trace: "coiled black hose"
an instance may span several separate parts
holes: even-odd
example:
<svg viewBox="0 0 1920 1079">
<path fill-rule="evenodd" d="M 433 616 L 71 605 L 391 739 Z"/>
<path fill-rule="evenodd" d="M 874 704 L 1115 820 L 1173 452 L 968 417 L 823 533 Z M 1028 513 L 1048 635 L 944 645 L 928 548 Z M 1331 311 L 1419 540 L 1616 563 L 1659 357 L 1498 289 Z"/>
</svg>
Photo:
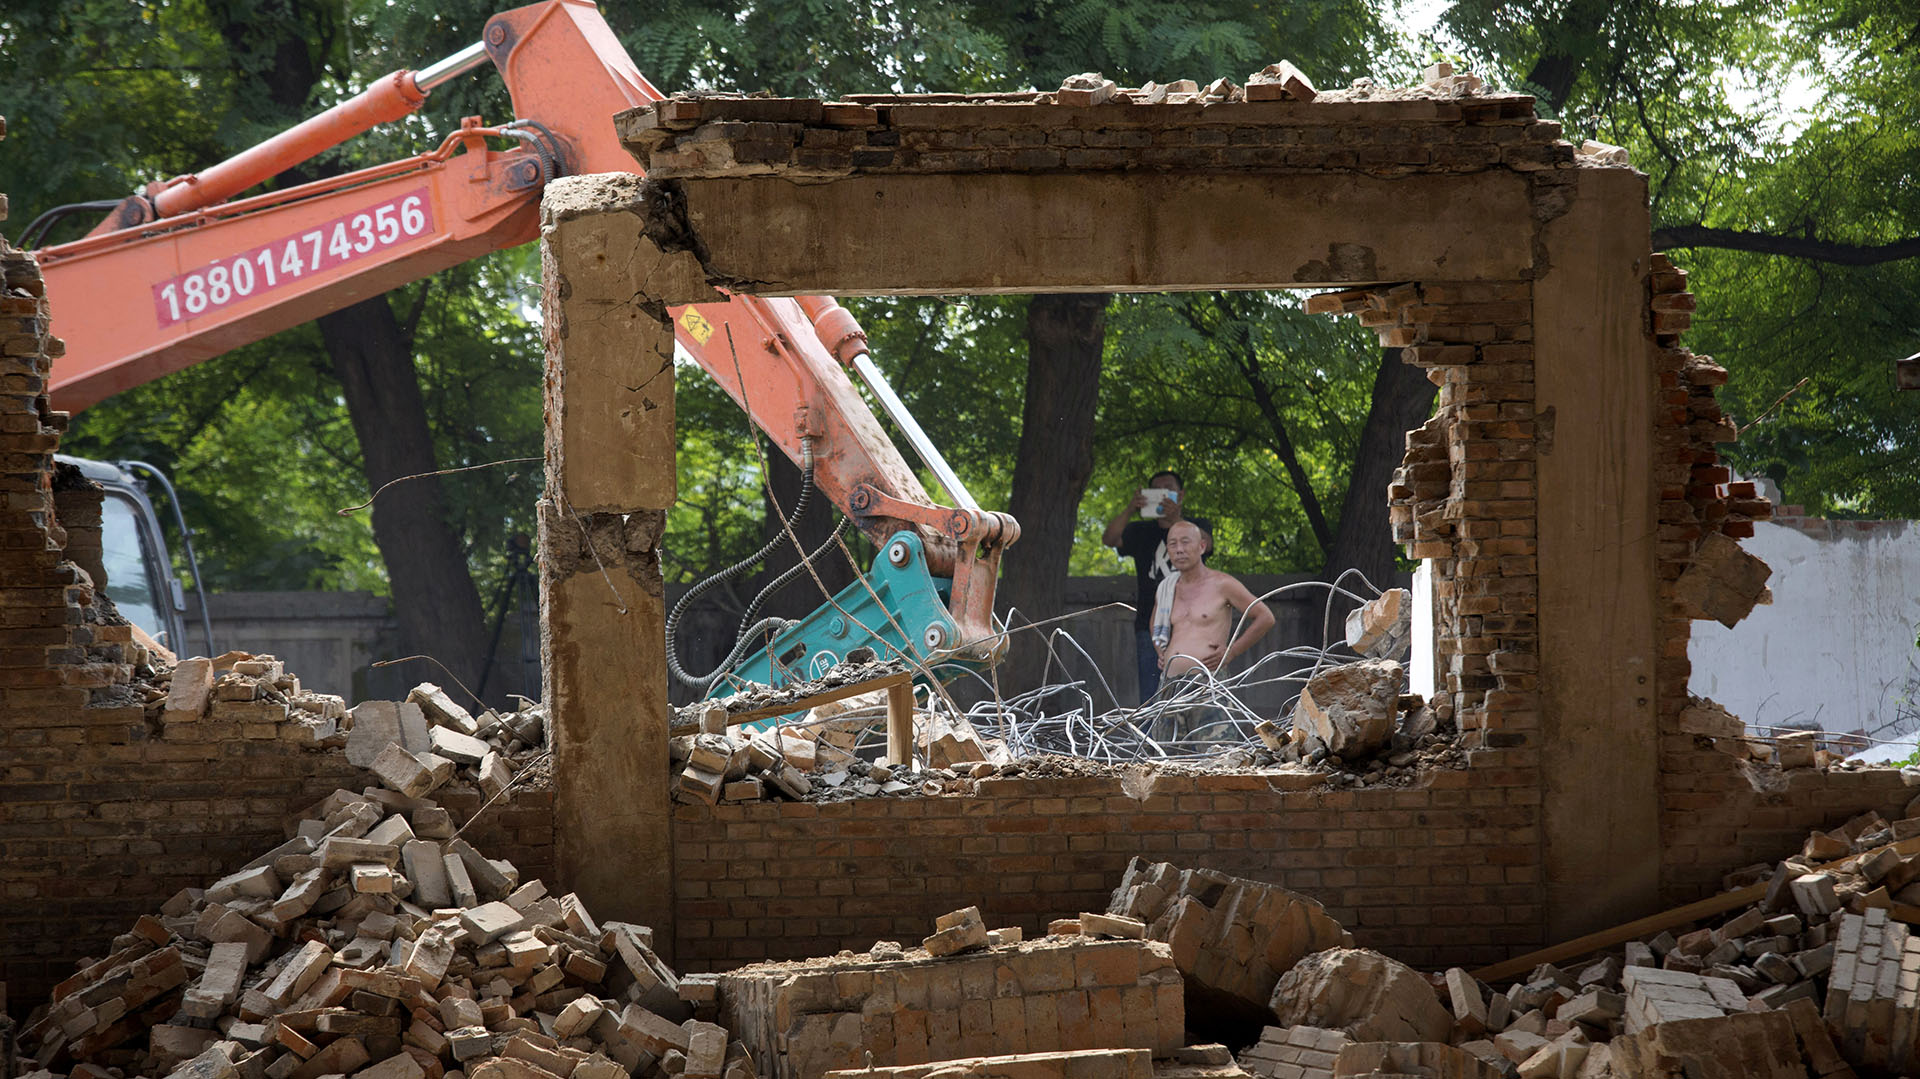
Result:
<svg viewBox="0 0 1920 1079">
<path fill-rule="evenodd" d="M 666 656 L 669 672 L 679 684 L 704 692 L 738 657 L 751 635 L 769 623 L 778 623 L 781 629 L 790 622 L 784 619 L 768 619 L 748 630 L 744 630 L 726 659 L 711 672 L 703 676 L 692 675 L 682 667 L 677 652 L 677 637 L 680 620 L 691 603 L 714 587 L 738 576 L 761 562 L 788 538 L 784 529 L 752 555 L 705 578 L 687 591 L 669 614 L 665 631 Z M 789 519 L 794 522 L 802 519 L 810 502 L 814 487 L 811 439 L 803 439 L 802 490 Z"/>
</svg>

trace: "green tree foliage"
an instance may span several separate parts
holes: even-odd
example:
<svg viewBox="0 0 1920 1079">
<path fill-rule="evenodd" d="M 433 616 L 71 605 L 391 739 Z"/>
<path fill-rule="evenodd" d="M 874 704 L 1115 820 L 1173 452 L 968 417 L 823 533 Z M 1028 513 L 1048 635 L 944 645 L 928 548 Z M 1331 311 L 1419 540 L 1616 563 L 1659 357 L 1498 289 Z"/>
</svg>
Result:
<svg viewBox="0 0 1920 1079">
<path fill-rule="evenodd" d="M 1117 563 L 1097 542 L 1103 523 L 1154 471 L 1173 466 L 1188 480 L 1191 511 L 1214 520 L 1218 566 L 1238 572 L 1318 571 L 1326 560 L 1355 444 L 1367 415 L 1368 395 L 1380 355 L 1372 335 L 1352 322 L 1305 315 L 1297 296 L 1288 292 L 1120 296 L 1110 319 L 1110 355 L 1118 356 L 1104 378 L 1100 444 L 1105 449 L 1081 517 L 1093 540 L 1076 548 L 1076 565 L 1083 572 L 1110 572 Z"/>
<path fill-rule="evenodd" d="M 1740 442 L 1723 448 L 1739 470 L 1776 480 L 1786 500 L 1834 516 L 1920 517 L 1920 482 L 1910 464 L 1920 427 L 1920 400 L 1893 390 L 1890 361 L 1920 349 L 1920 193 L 1911 178 L 1920 172 L 1919 17 L 1911 5 L 1885 0 L 1735 0 L 1727 4 L 1460 1 L 1449 9 L 1445 24 L 1467 54 L 1507 86 L 1540 94 L 1544 108 L 1564 121 L 1572 139 L 1591 138 L 1628 147 L 1648 178 L 1656 243 L 1688 270 L 1701 306 L 1686 343 L 1726 365 L 1732 374 L 1721 401 L 1744 430 Z"/>
</svg>

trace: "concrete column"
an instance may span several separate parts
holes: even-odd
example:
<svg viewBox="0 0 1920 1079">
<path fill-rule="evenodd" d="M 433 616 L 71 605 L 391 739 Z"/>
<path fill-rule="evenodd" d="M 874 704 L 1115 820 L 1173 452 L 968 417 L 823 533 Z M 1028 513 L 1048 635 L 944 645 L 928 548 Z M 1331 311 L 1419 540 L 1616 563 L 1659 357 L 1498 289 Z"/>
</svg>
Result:
<svg viewBox="0 0 1920 1079">
<path fill-rule="evenodd" d="M 579 892 L 596 916 L 651 925 L 662 943 L 673 939 L 666 671 L 664 665 L 664 604 L 657 546 L 675 491 L 673 334 L 662 304 L 648 302 L 644 286 L 658 264 L 687 258 L 662 255 L 642 234 L 644 191 L 636 177 L 592 176 L 556 180 L 543 203 L 542 257 L 546 358 L 546 486 L 540 516 L 543 657 L 555 768 L 555 858 L 560 886 Z"/>
<path fill-rule="evenodd" d="M 1651 912 L 1657 904 L 1660 833 L 1654 672 L 1658 649 L 1655 554 L 1658 497 L 1652 470 L 1655 383 L 1646 321 L 1649 223 L 1644 180 L 1625 170 L 1577 170 L 1571 209 L 1545 226 L 1547 272 L 1535 285 L 1536 406 L 1540 419 L 1538 551 L 1546 936 L 1562 940 Z"/>
</svg>

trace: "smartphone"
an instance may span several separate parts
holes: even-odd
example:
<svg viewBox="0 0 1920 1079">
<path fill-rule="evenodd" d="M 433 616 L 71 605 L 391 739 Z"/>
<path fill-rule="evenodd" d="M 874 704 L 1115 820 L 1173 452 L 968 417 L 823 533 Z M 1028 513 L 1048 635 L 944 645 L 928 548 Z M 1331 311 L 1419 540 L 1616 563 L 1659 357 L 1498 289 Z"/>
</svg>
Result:
<svg viewBox="0 0 1920 1079">
<path fill-rule="evenodd" d="M 1148 518 L 1159 518 L 1165 516 L 1169 503 L 1177 503 L 1179 499 L 1179 492 L 1164 488 L 1141 488 L 1141 494 L 1147 501 L 1140 511 L 1142 516 Z"/>
</svg>

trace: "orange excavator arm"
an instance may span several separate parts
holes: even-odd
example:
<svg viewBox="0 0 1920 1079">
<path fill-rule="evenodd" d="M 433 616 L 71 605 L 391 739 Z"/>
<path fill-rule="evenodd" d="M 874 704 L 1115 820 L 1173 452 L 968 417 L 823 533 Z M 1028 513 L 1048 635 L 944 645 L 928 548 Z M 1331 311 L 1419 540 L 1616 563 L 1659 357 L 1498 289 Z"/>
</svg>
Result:
<svg viewBox="0 0 1920 1079">
<path fill-rule="evenodd" d="M 124 201 L 87 238 L 38 251 L 54 312 L 89 312 L 58 326 L 68 351 L 55 365 L 50 389 L 55 407 L 73 410 L 477 256 L 536 238 L 540 190 L 553 175 L 638 171 L 614 133 L 612 115 L 663 96 L 637 70 L 591 0 L 549 0 L 490 18 L 479 43 L 427 69 L 392 73 L 353 98 L 206 171 L 154 183 Z M 991 663 L 1004 651 L 1004 636 L 993 631 L 992 602 L 1000 552 L 1019 535 L 1011 517 L 978 509 L 878 375 L 856 322 L 830 298 L 773 299 L 734 295 L 728 302 L 673 309 L 677 343 L 731 394 L 792 461 L 812 460 L 817 484 L 878 547 L 902 531 L 917 534 L 933 575 L 951 578 L 952 635 L 923 637 L 926 649 Z M 471 117 L 434 152 L 236 201 L 226 200 L 361 132 L 416 111 L 437 86 L 490 60 L 503 76 L 519 119 L 493 127 Z M 862 375 L 960 505 L 933 502 L 854 388 L 848 369 Z"/>
</svg>

